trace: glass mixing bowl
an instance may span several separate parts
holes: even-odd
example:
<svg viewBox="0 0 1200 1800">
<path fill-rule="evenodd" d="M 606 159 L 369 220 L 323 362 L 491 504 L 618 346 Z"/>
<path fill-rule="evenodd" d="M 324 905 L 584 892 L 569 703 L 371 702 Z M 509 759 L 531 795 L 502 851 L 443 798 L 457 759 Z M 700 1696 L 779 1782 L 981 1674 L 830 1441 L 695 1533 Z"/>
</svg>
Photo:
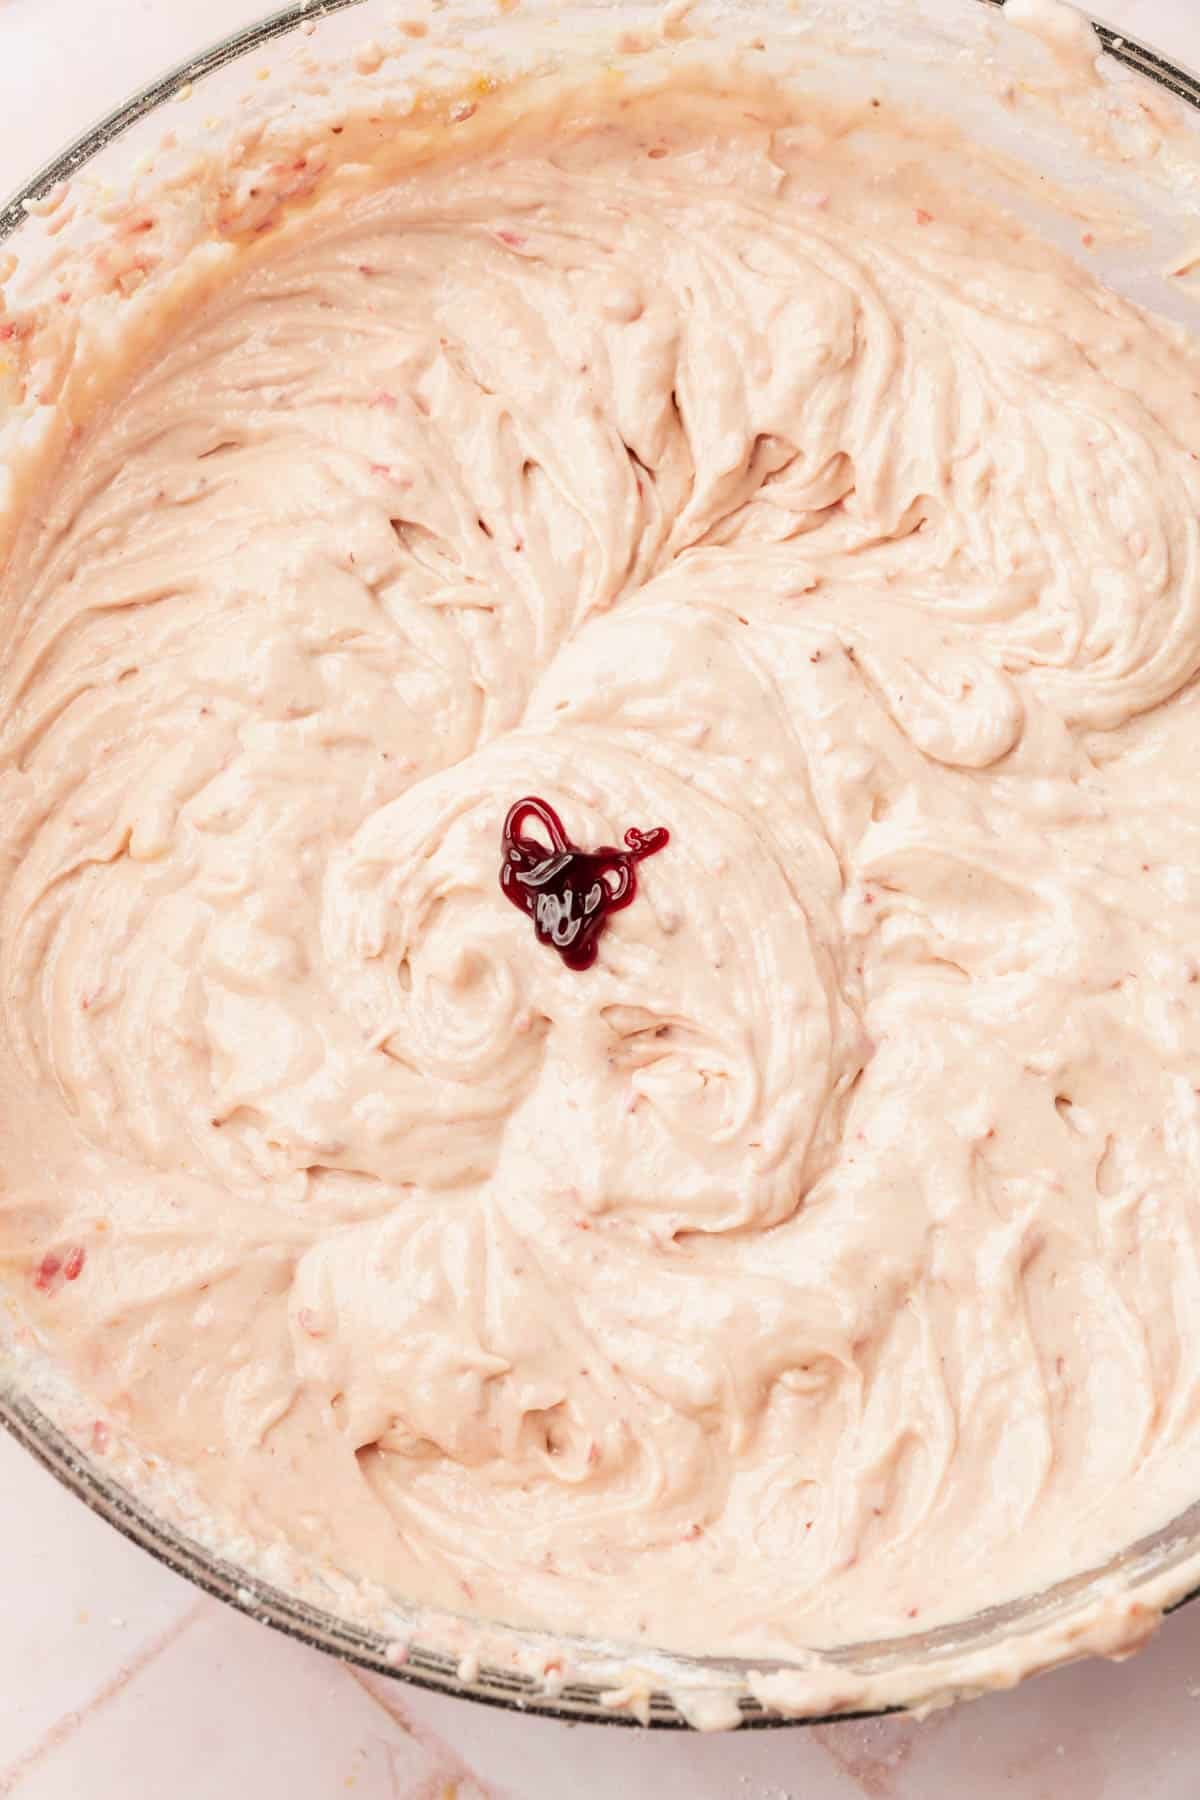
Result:
<svg viewBox="0 0 1200 1800">
<path fill-rule="evenodd" d="M 486 1653 L 463 1652 L 466 1621 L 423 1609 L 412 1632 L 403 1625 L 403 1601 L 383 1624 L 358 1622 L 369 1610 L 346 1603 L 347 1583 L 326 1585 L 327 1605 L 303 1593 L 214 1549 L 202 1519 L 179 1524 L 148 1482 L 120 1483 L 82 1446 L 78 1409 L 12 1314 L 0 1318 L 0 1423 L 87 1506 L 172 1569 L 251 1616 L 328 1653 L 403 1680 L 490 1704 L 562 1718 L 678 1728 L 698 1724 L 768 1725 L 865 1716 L 833 1698 L 792 1712 L 776 1710 L 749 1691 L 750 1664 L 727 1658 L 689 1658 L 582 1640 L 556 1640 L 570 1678 L 546 1683 L 546 1635 L 489 1623 Z M 887 1676 L 888 1710 L 926 1705 L 973 1691 L 968 1678 L 947 1688 L 941 1670 L 978 1652 L 1009 1651 L 1020 1674 L 1105 1646 L 1082 1628 L 1099 1590 L 1145 1600 L 1152 1619 L 1200 1592 L 1200 1501 L 1108 1563 L 1038 1593 L 935 1631 L 820 1651 L 824 1664 L 848 1678 Z M 303 0 L 225 39 L 167 73 L 94 125 L 31 179 L 0 209 L 0 254 L 31 241 L 59 185 L 85 172 L 119 193 L 153 133 L 199 143 L 212 117 L 264 58 L 315 44 L 341 51 L 395 20 L 392 0 Z M 701 0 L 701 9 L 744 35 L 749 21 L 764 38 L 815 31 L 801 46 L 811 71 L 833 32 L 853 41 L 853 77 L 949 103 L 946 63 L 993 42 L 1000 0 L 839 0 L 828 17 L 820 0 L 784 8 L 783 0 Z M 543 58 L 562 55 L 567 26 L 573 56 L 633 21 L 653 22 L 655 7 L 626 0 L 617 9 L 588 0 L 525 0 L 519 27 Z M 1106 280 L 1161 311 L 1194 317 L 1194 302 L 1164 281 L 1154 233 L 1169 241 L 1190 210 L 1183 190 L 1146 195 L 1151 234 L 1133 261 L 1100 265 Z M 1091 27 L 1117 81 L 1132 72 L 1200 121 L 1200 80 L 1158 54 L 1099 23 Z M 517 27 L 506 8 L 460 0 L 454 22 L 468 37 L 473 59 L 498 56 Z M 1044 141 L 1024 123 L 1009 139 L 1029 165 L 1064 177 L 1063 146 L 1048 125 Z M 960 107 L 976 126 L 988 107 L 959 82 Z M 1106 169 L 1103 184 L 1137 183 L 1137 168 Z M 1077 145 L 1081 181 L 1096 175 Z M 758 1675 L 788 1674 L 787 1666 L 759 1667 Z M 410 55 L 428 55 L 417 40 Z"/>
</svg>

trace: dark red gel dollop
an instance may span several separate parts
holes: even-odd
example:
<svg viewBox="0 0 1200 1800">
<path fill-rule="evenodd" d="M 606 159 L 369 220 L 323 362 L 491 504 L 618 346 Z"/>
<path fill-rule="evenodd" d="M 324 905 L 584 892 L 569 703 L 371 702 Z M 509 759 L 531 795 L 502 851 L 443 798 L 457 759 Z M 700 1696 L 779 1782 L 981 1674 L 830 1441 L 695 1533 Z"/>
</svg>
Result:
<svg viewBox="0 0 1200 1800">
<path fill-rule="evenodd" d="M 600 934 L 609 914 L 630 905 L 636 894 L 635 862 L 662 849 L 670 841 L 667 829 L 627 830 L 624 850 L 604 845 L 590 853 L 569 842 L 557 813 L 542 799 L 530 796 L 518 800 L 508 811 L 503 830 L 500 885 L 508 899 L 532 918 L 538 939 L 556 950 L 570 969 L 585 970 L 595 961 Z M 522 835 L 523 826 L 535 819 L 551 842 Z"/>
</svg>

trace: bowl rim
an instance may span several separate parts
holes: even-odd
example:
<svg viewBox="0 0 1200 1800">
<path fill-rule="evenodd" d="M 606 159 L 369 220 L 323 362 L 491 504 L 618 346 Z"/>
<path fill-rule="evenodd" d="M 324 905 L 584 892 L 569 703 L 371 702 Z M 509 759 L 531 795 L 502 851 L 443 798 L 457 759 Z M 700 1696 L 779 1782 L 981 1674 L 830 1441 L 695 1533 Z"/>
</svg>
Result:
<svg viewBox="0 0 1200 1800">
<path fill-rule="evenodd" d="M 278 1632 L 359 1667 L 426 1689 L 505 1710 L 573 1724 L 590 1723 L 688 1731 L 697 1725 L 664 1686 L 651 1689 L 638 1710 L 605 1702 L 606 1688 L 595 1680 L 568 1680 L 554 1693 L 532 1675 L 481 1661 L 469 1676 L 454 1656 L 414 1643 L 398 1661 L 385 1634 L 308 1602 L 221 1555 L 170 1522 L 131 1489 L 102 1471 L 52 1417 L 22 1391 L 13 1365 L 0 1370 L 0 1426 L 91 1511 L 160 1563 L 198 1588 Z M 171 67 L 103 115 L 27 179 L 0 207 L 0 246 L 24 223 L 33 206 L 151 112 L 214 72 L 304 25 L 367 3 L 363 0 L 295 0 L 244 26 Z M 1168 1524 L 1119 1553 L 1106 1564 L 952 1626 L 916 1637 L 845 1646 L 827 1653 L 832 1663 L 961 1644 L 964 1633 L 981 1625 L 1029 1622 L 1120 1567 L 1157 1558 L 1167 1568 L 1172 1545 L 1200 1535 L 1200 1501 Z M 627 1645 L 602 1646 L 591 1640 L 561 1640 L 595 1659 L 607 1652 L 613 1662 L 668 1664 L 691 1675 L 693 1691 L 733 1701 L 741 1730 L 842 1723 L 904 1712 L 921 1701 L 864 1709 L 794 1714 L 770 1709 L 746 1691 L 744 1676 L 759 1665 L 733 1657 L 703 1658 Z M 1200 112 L 1200 77 L 1151 47 L 1086 14 L 1099 49 Z M 542 1639 L 552 1635 L 496 1622 L 461 1620 L 516 1641 Z M 1197 1584 L 1161 1608 L 1169 1614 L 1200 1595 Z M 1002 9 L 1006 0 L 962 0 L 962 4 Z M 796 1666 L 772 1660 L 771 1667 L 785 1671 Z M 741 1676 L 740 1690 L 728 1686 Z"/>
</svg>

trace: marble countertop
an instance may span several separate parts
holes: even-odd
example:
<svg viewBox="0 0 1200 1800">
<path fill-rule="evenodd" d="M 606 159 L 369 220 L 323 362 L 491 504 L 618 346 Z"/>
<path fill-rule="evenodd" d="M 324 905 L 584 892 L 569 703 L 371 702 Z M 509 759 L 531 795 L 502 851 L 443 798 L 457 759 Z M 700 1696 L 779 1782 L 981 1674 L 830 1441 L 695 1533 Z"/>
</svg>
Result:
<svg viewBox="0 0 1200 1800">
<path fill-rule="evenodd" d="M 25 1800 L 207 1800 L 338 1800 L 606 1800 L 618 1794 L 666 1800 L 1043 1800 L 1193 1800 L 1200 1791 L 1200 1602 L 1168 1621 L 1148 1649 L 1128 1664 L 1082 1664 L 926 1721 L 891 1720 L 713 1738 L 556 1724 L 440 1697 L 343 1666 L 242 1618 L 163 1569 L 91 1515 L 14 1443 L 0 1435 L 0 1566 L 5 1618 L 0 1643 L 0 1795 Z M 94 117 L 160 70 L 264 10 L 253 0 L 0 0 L 0 190 L 9 188 Z M 1200 0 L 1107 0 L 1101 11 L 1111 23 L 1200 67 Z"/>
</svg>

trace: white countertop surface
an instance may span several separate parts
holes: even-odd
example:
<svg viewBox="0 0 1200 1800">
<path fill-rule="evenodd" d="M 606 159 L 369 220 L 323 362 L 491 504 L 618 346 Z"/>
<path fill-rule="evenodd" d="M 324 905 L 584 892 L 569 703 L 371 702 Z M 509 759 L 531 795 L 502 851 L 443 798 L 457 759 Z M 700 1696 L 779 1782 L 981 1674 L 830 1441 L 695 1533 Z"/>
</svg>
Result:
<svg viewBox="0 0 1200 1800">
<path fill-rule="evenodd" d="M 0 1434 L 0 1796 L 47 1800 L 434 1800 L 861 1800 L 1196 1800 L 1200 1793 L 1200 1602 L 1168 1621 L 1149 1648 L 1130 1663 L 1078 1665 L 919 1724 L 892 1720 L 714 1738 L 554 1724 L 443 1698 L 342 1666 L 242 1618 L 161 1568 L 86 1511 L 15 1444 Z M 263 11 L 262 0 L 0 0 L 0 192 L 10 189 L 90 120 L 164 68 Z M 1107 0 L 1100 8 L 1109 22 L 1200 67 L 1200 0 Z"/>
</svg>

